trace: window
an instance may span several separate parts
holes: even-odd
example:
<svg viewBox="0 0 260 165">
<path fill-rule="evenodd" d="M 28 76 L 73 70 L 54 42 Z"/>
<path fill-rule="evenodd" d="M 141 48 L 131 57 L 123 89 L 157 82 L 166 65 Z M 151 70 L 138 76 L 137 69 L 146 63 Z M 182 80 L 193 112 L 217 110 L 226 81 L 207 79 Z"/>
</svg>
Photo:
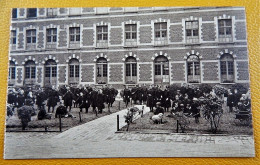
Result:
<svg viewBox="0 0 260 165">
<path fill-rule="evenodd" d="M 220 62 L 221 78 L 222 82 L 226 83 L 231 82 L 235 81 L 234 80 L 234 61 L 233 57 L 229 54 L 225 54 L 221 56 Z"/>
<path fill-rule="evenodd" d="M 53 60 L 48 60 L 45 65 L 45 76 L 46 78 L 57 77 L 57 69 L 56 62 Z"/>
<path fill-rule="evenodd" d="M 128 57 L 126 60 L 126 76 L 137 76 L 137 63 L 135 58 L 133 57 Z"/>
<path fill-rule="evenodd" d="M 232 23 L 231 19 L 220 19 L 222 20 L 218 20 L 218 24 L 219 38 L 219 42 L 232 42 Z"/>
<path fill-rule="evenodd" d="M 31 44 L 36 43 L 36 30 L 34 29 L 30 29 L 32 30 L 27 30 L 26 33 L 26 42 L 27 44 Z"/>
<path fill-rule="evenodd" d="M 108 40 L 108 26 L 97 26 L 97 47 L 107 47 L 108 45 L 107 46 Z"/>
<path fill-rule="evenodd" d="M 80 40 L 80 27 L 70 27 L 69 30 L 70 38 L 70 42 L 79 42 Z"/>
<path fill-rule="evenodd" d="M 36 68 L 35 63 L 34 61 L 27 61 L 25 65 L 25 79 L 35 79 L 36 74 L 35 70 L 36 72 Z"/>
<path fill-rule="evenodd" d="M 167 58 L 163 56 L 158 56 L 157 58 L 156 56 L 155 63 L 155 75 L 169 75 L 169 63 Z"/>
<path fill-rule="evenodd" d="M 9 68 L 9 79 L 15 79 L 15 63 L 12 61 L 10 61 Z"/>
<path fill-rule="evenodd" d="M 137 25 L 135 24 L 126 24 L 125 27 L 125 45 L 128 46 L 136 46 L 137 44 Z"/>
<path fill-rule="evenodd" d="M 11 44 L 14 45 L 16 44 L 16 30 L 12 30 L 11 33 Z"/>
<path fill-rule="evenodd" d="M 32 18 L 37 17 L 37 8 L 28 8 L 27 11 L 27 18 Z"/>
<path fill-rule="evenodd" d="M 27 30 L 26 33 L 26 47 L 28 50 L 32 50 L 36 48 L 36 30 L 34 29 L 30 29 L 32 30 Z"/>
<path fill-rule="evenodd" d="M 17 18 L 17 8 L 13 8 L 12 11 L 12 18 Z"/>
<path fill-rule="evenodd" d="M 69 15 L 81 15 L 81 8 L 69 8 Z"/>
<path fill-rule="evenodd" d="M 137 12 L 137 7 L 124 7 L 124 12 Z"/>
<path fill-rule="evenodd" d="M 163 45 L 167 44 L 167 23 L 156 23 L 154 24 L 155 34 L 155 45 Z"/>
<path fill-rule="evenodd" d="M 191 83 L 199 83 L 200 81 L 200 64 L 199 57 L 196 55 L 190 55 L 187 59 L 187 64 L 188 82 Z"/>
<path fill-rule="evenodd" d="M 47 29 L 47 42 L 50 43 L 56 43 L 57 41 L 57 29 L 55 28 L 51 28 Z"/>
<path fill-rule="evenodd" d="M 106 59 L 101 57 L 101 59 L 100 57 L 97 61 L 97 77 L 107 77 L 107 60 Z"/>
<path fill-rule="evenodd" d="M 79 61 L 76 59 L 71 59 L 69 65 L 69 77 L 73 78 L 78 77 L 79 77 Z"/>
<path fill-rule="evenodd" d="M 47 8 L 47 16 L 50 17 L 57 16 L 57 8 Z"/>
<path fill-rule="evenodd" d="M 110 8 L 106 7 L 96 7 L 96 14 L 108 14 L 108 9 Z"/>
<path fill-rule="evenodd" d="M 198 43 L 199 41 L 199 28 L 198 21 L 187 21 L 185 22 L 186 34 L 186 42 L 189 43 Z"/>
</svg>

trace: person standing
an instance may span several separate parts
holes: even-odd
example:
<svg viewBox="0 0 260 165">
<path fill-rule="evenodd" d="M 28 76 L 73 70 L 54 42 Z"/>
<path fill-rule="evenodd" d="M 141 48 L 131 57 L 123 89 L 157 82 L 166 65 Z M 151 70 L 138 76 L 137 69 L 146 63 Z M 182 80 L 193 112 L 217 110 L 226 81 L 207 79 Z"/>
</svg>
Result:
<svg viewBox="0 0 260 165">
<path fill-rule="evenodd" d="M 69 111 L 70 113 L 73 99 L 73 93 L 71 92 L 69 87 L 67 87 L 67 91 L 64 95 L 63 98 L 64 102 L 64 106 L 65 106 L 67 111 L 68 111 L 68 107 L 69 107 Z"/>
<path fill-rule="evenodd" d="M 229 108 L 229 109 L 230 114 L 233 110 L 234 102 L 234 94 L 230 91 L 232 90 L 228 89 L 227 105 Z"/>
</svg>

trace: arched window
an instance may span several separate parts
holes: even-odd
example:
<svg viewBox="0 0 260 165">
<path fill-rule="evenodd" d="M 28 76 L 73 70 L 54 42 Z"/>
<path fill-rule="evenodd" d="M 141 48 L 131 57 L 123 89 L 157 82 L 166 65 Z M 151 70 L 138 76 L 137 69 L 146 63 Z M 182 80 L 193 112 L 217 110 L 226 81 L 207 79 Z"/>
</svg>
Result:
<svg viewBox="0 0 260 165">
<path fill-rule="evenodd" d="M 98 85 L 99 84 L 103 84 L 107 83 L 107 59 L 103 57 L 101 57 L 97 59 L 96 70 L 96 74 L 97 74 L 96 76 Z"/>
<path fill-rule="evenodd" d="M 187 70 L 188 82 L 191 83 L 199 83 L 200 81 L 200 64 L 199 57 L 196 55 L 190 55 L 187 59 Z"/>
<path fill-rule="evenodd" d="M 74 58 L 70 60 L 69 63 L 69 77 L 74 78 L 79 77 L 79 61 L 76 59 Z"/>
<path fill-rule="evenodd" d="M 48 78 L 57 77 L 57 66 L 55 61 L 53 60 L 48 60 L 45 64 L 45 77 L 50 77 Z"/>
<path fill-rule="evenodd" d="M 97 77 L 107 77 L 107 60 L 105 58 L 101 57 L 99 59 L 98 57 L 97 64 Z"/>
<path fill-rule="evenodd" d="M 169 64 L 168 59 L 164 56 L 159 56 L 155 58 L 155 75 L 169 75 Z"/>
<path fill-rule="evenodd" d="M 165 56 L 161 55 L 157 57 L 156 57 L 154 61 L 154 83 L 158 85 L 169 85 L 170 78 L 169 77 L 169 62 L 167 58 Z"/>
<path fill-rule="evenodd" d="M 125 76 L 126 74 L 126 82 L 127 84 L 136 83 L 137 79 L 137 62 L 135 57 L 130 57 L 132 56 L 128 57 L 127 57 L 125 62 L 126 66 L 125 71 L 126 71 Z"/>
<path fill-rule="evenodd" d="M 36 75 L 36 66 L 34 61 L 30 60 L 26 62 L 25 65 L 25 79 L 35 79 Z"/>
<path fill-rule="evenodd" d="M 15 79 L 15 72 L 16 74 L 15 69 L 15 62 L 11 61 L 10 60 L 9 67 L 9 79 L 12 79 L 10 80 Z"/>
<path fill-rule="evenodd" d="M 221 82 L 224 83 L 230 83 L 234 82 L 234 61 L 233 57 L 229 54 L 225 54 L 221 56 L 220 61 L 221 78 Z"/>
<path fill-rule="evenodd" d="M 51 59 L 50 58 L 47 62 L 46 60 L 45 67 L 45 77 L 44 81 L 45 85 L 55 85 L 57 81 L 57 65 L 55 61 Z"/>
</svg>

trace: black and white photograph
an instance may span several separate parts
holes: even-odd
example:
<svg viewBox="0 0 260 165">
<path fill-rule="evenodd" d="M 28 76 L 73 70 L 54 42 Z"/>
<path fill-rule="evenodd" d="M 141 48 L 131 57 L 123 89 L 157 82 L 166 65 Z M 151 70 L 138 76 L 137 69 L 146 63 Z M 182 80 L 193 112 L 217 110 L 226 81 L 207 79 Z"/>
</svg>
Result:
<svg viewBox="0 0 260 165">
<path fill-rule="evenodd" d="M 9 67 L 5 129 L 4 159 L 90 158 L 143 157 L 255 157 L 251 104 L 248 50 L 246 27 L 246 16 L 244 7 L 95 7 L 89 8 L 13 8 L 10 14 L 11 21 L 9 55 Z"/>
</svg>

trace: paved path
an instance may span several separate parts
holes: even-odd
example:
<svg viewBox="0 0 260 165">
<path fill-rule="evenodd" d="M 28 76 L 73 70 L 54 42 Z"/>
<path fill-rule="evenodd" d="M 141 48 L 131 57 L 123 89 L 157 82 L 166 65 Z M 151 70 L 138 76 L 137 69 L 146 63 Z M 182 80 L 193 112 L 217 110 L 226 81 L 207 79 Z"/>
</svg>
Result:
<svg viewBox="0 0 260 165">
<path fill-rule="evenodd" d="M 116 113 L 102 117 L 79 126 L 73 128 L 61 133 L 7 133 L 5 140 L 6 147 L 5 150 L 5 159 L 12 159 L 45 158 L 69 158 L 120 157 L 237 157 L 250 157 L 254 156 L 254 144 L 252 136 L 223 136 L 201 135 L 171 134 L 155 134 L 133 133 L 129 132 L 123 133 L 115 133 L 116 129 L 116 117 L 118 113 L 120 117 L 120 127 L 123 127 L 125 124 L 123 116 L 127 113 L 125 109 Z M 150 111 L 145 107 L 144 113 Z"/>
</svg>

